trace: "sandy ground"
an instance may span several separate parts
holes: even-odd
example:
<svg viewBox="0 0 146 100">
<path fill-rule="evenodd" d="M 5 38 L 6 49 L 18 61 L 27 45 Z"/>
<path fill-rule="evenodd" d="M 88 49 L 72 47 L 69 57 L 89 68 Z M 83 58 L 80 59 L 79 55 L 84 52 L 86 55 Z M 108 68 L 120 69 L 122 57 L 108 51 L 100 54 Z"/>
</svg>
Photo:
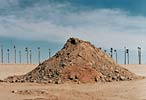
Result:
<svg viewBox="0 0 146 100">
<path fill-rule="evenodd" d="M 58 85 L 52 84 L 44 84 L 20 83 L 0 83 L 0 100 L 146 100 L 146 79 L 141 80 L 132 81 L 118 82 L 103 83 L 89 84 L 62 84 Z M 10 75 L 20 75 L 25 73 L 29 71 L 35 67 L 37 65 L 0 65 L 0 79 L 2 79 Z M 139 75 L 146 76 L 146 65 L 122 65 L 126 68 L 135 73 Z"/>
<path fill-rule="evenodd" d="M 0 64 L 0 79 L 3 79 L 9 76 L 16 75 L 21 75 L 25 74 L 35 68 L 37 65 L 33 64 Z"/>
</svg>

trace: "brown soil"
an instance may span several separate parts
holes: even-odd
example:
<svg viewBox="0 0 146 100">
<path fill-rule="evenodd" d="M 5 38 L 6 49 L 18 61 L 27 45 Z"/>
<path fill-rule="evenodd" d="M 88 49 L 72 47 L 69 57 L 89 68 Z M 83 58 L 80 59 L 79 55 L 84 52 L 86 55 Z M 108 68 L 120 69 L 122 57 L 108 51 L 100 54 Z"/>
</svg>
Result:
<svg viewBox="0 0 146 100">
<path fill-rule="evenodd" d="M 89 42 L 77 39 L 78 38 L 71 38 L 67 40 L 67 42 L 62 49 L 58 52 L 51 58 L 45 61 L 33 70 L 30 72 L 24 75 L 20 76 L 15 76 L 9 77 L 4 81 L 11 82 L 36 82 L 53 83 L 60 84 L 58 83 L 71 82 L 83 83 L 102 82 L 121 81 L 132 80 L 140 78 L 140 77 L 130 72 L 126 69 L 115 63 L 114 60 L 105 53 L 98 48 L 97 48 L 94 46 Z"/>
</svg>

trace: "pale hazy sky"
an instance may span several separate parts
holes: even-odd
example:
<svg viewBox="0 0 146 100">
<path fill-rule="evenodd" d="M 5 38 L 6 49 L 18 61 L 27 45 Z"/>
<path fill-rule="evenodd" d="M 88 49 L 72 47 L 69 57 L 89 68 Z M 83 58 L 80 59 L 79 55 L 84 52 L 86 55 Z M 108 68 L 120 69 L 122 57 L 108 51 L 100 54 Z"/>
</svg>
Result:
<svg viewBox="0 0 146 100">
<path fill-rule="evenodd" d="M 146 0 L 0 0 L 0 42 L 5 45 L 5 49 L 9 48 L 12 49 L 12 45 L 16 45 L 18 49 L 23 50 L 27 46 L 35 51 L 38 46 L 42 47 L 42 60 L 46 59 L 46 55 L 48 48 L 52 48 L 52 53 L 53 53 L 60 49 L 63 45 L 66 40 L 70 37 L 76 37 L 90 41 L 98 47 L 107 48 L 113 47 L 114 48 L 119 49 L 120 54 L 119 55 L 120 62 L 122 63 L 123 56 L 122 54 L 124 45 L 131 49 L 131 58 L 135 57 L 135 60 L 130 62 L 136 63 L 136 57 L 137 57 L 136 52 L 138 46 L 142 47 L 143 51 L 146 51 L 146 38 L 145 40 L 146 32 Z M 145 59 L 146 53 L 142 55 Z M 142 62 L 146 63 L 146 60 Z M 37 57 L 35 57 L 36 62 Z"/>
</svg>

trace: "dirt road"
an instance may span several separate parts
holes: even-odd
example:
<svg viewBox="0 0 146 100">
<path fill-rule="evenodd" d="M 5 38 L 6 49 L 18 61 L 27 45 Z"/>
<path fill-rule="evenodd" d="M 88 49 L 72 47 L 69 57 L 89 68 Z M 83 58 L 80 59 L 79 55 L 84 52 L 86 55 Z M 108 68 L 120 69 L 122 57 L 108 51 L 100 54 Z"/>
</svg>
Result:
<svg viewBox="0 0 146 100">
<path fill-rule="evenodd" d="M 87 84 L 62 84 L 58 85 L 52 84 L 43 84 L 21 83 L 12 83 L 14 84 L 6 83 L 0 83 L 0 99 L 3 100 L 146 100 L 146 79 L 141 80 L 132 81 L 118 82 L 105 83 Z M 125 65 L 123 66 L 127 68 L 131 71 L 139 75 L 141 75 L 146 76 L 146 65 Z M 2 68 L 0 65 L 0 78 L 4 78 L 8 70 L 6 68 Z M 31 69 L 35 68 L 34 67 L 34 66 L 33 66 L 29 68 L 24 71 L 23 67 L 20 68 L 19 72 L 22 70 L 23 73 L 22 74 L 25 73 Z M 14 71 L 15 70 L 13 70 L 11 74 L 14 74 Z M 9 69 L 9 73 L 11 72 Z M 18 72 L 16 69 L 15 71 Z M 17 74 L 21 74 L 21 73 L 19 73 Z"/>
</svg>

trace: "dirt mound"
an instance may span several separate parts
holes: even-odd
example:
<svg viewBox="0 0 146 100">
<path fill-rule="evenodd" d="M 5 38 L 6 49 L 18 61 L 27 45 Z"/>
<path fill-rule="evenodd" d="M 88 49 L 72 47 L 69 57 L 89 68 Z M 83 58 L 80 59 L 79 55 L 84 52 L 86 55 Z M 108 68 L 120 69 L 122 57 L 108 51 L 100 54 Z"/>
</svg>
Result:
<svg viewBox="0 0 146 100">
<path fill-rule="evenodd" d="M 25 75 L 19 76 L 13 76 L 6 79 L 5 81 L 14 82 L 36 82 L 55 83 L 74 82 L 82 83 L 95 82 L 101 81 L 104 82 L 118 81 L 131 80 L 139 78 L 138 76 L 130 72 L 126 69 L 116 64 L 112 58 L 102 51 L 94 46 L 89 42 L 77 39 L 78 38 L 69 38 L 63 48 L 59 51 L 51 58 L 45 61 L 36 68 L 30 72 Z"/>
</svg>

